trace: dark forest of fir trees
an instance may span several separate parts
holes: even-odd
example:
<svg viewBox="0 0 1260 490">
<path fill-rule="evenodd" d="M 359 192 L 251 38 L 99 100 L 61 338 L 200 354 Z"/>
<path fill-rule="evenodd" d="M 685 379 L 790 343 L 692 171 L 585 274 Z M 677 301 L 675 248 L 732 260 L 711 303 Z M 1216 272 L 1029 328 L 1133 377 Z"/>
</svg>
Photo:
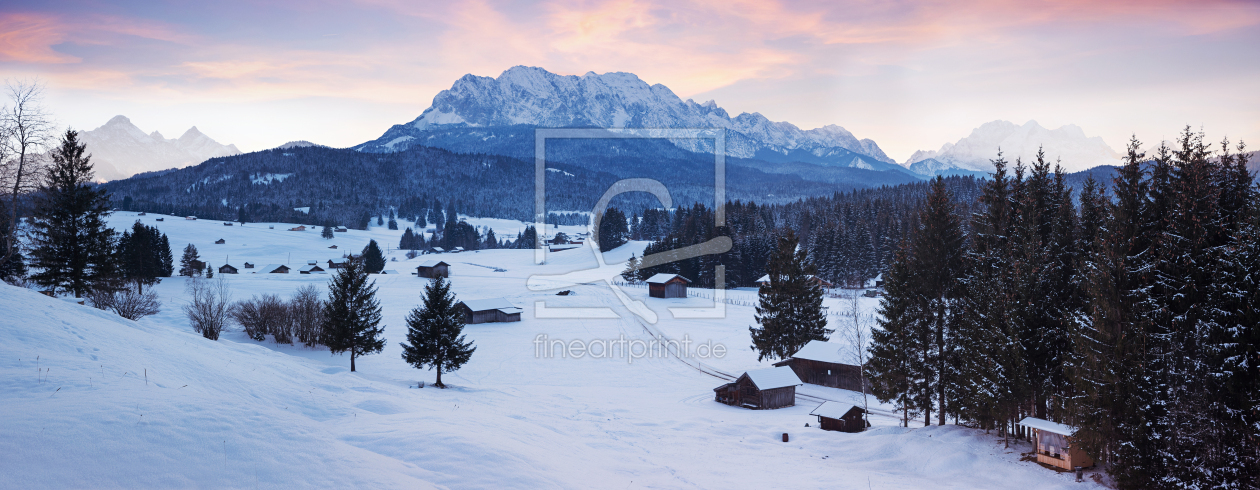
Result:
<svg viewBox="0 0 1260 490">
<path fill-rule="evenodd" d="M 885 273 L 886 295 L 881 304 L 881 328 L 874 331 L 868 372 L 876 395 L 930 424 L 952 421 L 1011 434 L 1022 416 L 1035 416 L 1080 427 L 1075 439 L 1092 457 L 1103 462 L 1121 488 L 1255 488 L 1260 479 L 1260 233 L 1257 221 L 1257 197 L 1242 149 L 1222 142 L 1216 154 L 1201 134 L 1186 129 L 1175 143 L 1145 155 L 1135 138 L 1106 196 L 1099 182 L 1085 181 L 1075 202 L 1061 175 L 1042 159 L 1010 166 L 998 156 L 994 178 L 983 181 L 979 198 L 972 206 L 959 206 L 954 189 L 935 181 Z"/>
</svg>

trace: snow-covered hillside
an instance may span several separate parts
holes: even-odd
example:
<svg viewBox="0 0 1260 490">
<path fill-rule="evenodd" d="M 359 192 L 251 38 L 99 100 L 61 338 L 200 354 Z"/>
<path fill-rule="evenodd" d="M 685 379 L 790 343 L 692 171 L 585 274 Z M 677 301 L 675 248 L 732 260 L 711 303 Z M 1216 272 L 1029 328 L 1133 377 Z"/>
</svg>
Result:
<svg viewBox="0 0 1260 490">
<path fill-rule="evenodd" d="M 605 285 L 566 286 L 577 294 L 563 297 L 525 287 L 531 275 L 552 275 L 595 266 L 593 253 L 584 249 L 552 253 L 545 265 L 534 265 L 532 250 L 497 250 L 441 255 L 451 266 L 453 290 L 461 300 L 503 297 L 525 310 L 520 323 L 469 325 L 465 332 L 478 348 L 465 368 L 442 377 L 451 389 L 416 388 L 418 381 L 432 382 L 434 373 L 415 370 L 400 359 L 405 314 L 418 303 L 425 280 L 406 274 L 416 263 L 391 250 L 388 267 L 404 274 L 376 276 L 388 341 L 383 353 L 357 359 L 358 372 L 348 372 L 349 359 L 323 350 L 252 341 L 236 330 L 213 343 L 192 332 L 179 308 L 186 300 L 182 278 L 167 279 L 155 287 L 164 304 L 162 313 L 134 323 L 92 308 L 0 284 L 0 488 L 346 487 L 369 488 L 810 488 L 895 489 L 928 488 L 1083 488 L 1068 476 L 1019 459 L 1025 444 L 1005 449 L 996 436 L 955 426 L 901 429 L 893 417 L 873 416 L 874 428 L 859 434 L 820 431 L 809 413 L 817 404 L 800 397 L 796 407 L 765 411 L 738 409 L 714 402 L 712 389 L 723 382 L 674 358 L 548 358 L 538 353 L 537 336 L 563 341 L 609 339 L 650 340 L 652 334 L 725 345 L 727 356 L 700 360 L 713 369 L 732 372 L 764 366 L 747 347 L 753 308 L 728 304 L 725 319 L 677 319 L 667 306 L 710 307 L 706 298 L 649 299 L 642 288 L 627 288 L 630 298 L 644 302 L 661 317 L 655 325 L 635 319 Z M 138 219 L 167 233 L 174 249 L 193 242 L 213 265 L 323 260 L 361 249 L 369 238 L 395 245 L 400 232 L 376 227 L 321 240 L 318 231 L 286 232 L 293 225 L 257 223 L 226 228 L 221 222 L 118 213 L 109 222 L 120 230 Z M 288 294 L 304 284 L 326 285 L 330 275 L 224 274 L 236 300 L 262 293 Z M 550 306 L 604 306 L 622 315 L 619 319 L 536 319 L 538 301 Z M 857 393 L 807 385 L 800 392 L 841 401 L 856 401 Z M 615 265 L 646 245 L 637 241 L 604 255 Z M 731 291 L 732 297 L 753 301 L 754 291 Z"/>
<path fill-rule="evenodd" d="M 951 168 L 989 172 L 993 171 L 991 160 L 997 158 L 997 152 L 1000 147 L 1004 157 L 1012 166 L 1017 156 L 1027 163 L 1033 160 L 1039 147 L 1044 147 L 1045 155 L 1052 162 L 1059 158 L 1067 171 L 1079 171 L 1103 165 L 1120 165 L 1120 155 L 1105 143 L 1101 137 L 1088 137 L 1079 126 L 1068 125 L 1052 130 L 1046 129 L 1034 121 L 1029 121 L 1021 126 L 1008 121 L 999 120 L 986 123 L 973 130 L 970 135 L 953 143 L 946 143 L 938 150 L 922 150 L 915 152 L 904 164 L 910 166 L 921 161 L 934 159 L 940 163 L 929 166 L 938 173 Z"/>
<path fill-rule="evenodd" d="M 147 135 L 126 117 L 119 114 L 97 129 L 80 132 L 80 140 L 85 143 L 97 170 L 96 178 L 107 181 L 126 178 L 138 173 L 181 167 L 200 163 L 210 158 L 239 154 L 239 150 L 233 145 L 222 145 L 199 131 L 195 126 L 191 128 L 178 138 L 168 139 L 156 131 Z"/>
<path fill-rule="evenodd" d="M 589 72 L 581 76 L 561 76 L 536 67 L 515 66 L 505 71 L 496 78 L 466 75 L 435 96 L 431 106 L 406 126 L 415 132 L 454 126 L 490 127 L 521 125 L 545 127 L 660 128 L 726 128 L 743 136 L 728 140 L 727 151 L 729 156 L 752 157 L 762 150 L 785 155 L 795 150 L 808 152 L 816 157 L 826 157 L 841 149 L 866 155 L 887 163 L 895 163 L 870 139 L 857 139 L 852 133 L 835 124 L 805 131 L 787 122 L 773 122 L 758 113 L 743 113 L 733 118 L 713 101 L 698 103 L 689 99 L 684 101 L 662 84 L 650 85 L 632 73 L 617 72 L 601 74 Z M 387 133 L 385 137 L 361 146 L 374 151 L 393 151 L 422 140 L 419 136 Z M 692 150 L 704 147 L 704 143 L 693 140 L 679 140 L 674 143 Z"/>
</svg>

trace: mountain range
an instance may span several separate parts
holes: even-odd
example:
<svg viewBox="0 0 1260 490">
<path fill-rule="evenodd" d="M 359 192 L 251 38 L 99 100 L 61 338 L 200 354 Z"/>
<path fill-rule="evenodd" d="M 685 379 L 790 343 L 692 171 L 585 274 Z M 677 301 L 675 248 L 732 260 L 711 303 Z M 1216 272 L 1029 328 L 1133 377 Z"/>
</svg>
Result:
<svg viewBox="0 0 1260 490">
<path fill-rule="evenodd" d="M 122 179 L 140 173 L 194 165 L 214 157 L 234 155 L 242 153 L 233 145 L 223 145 L 200 132 L 195 126 L 189 129 L 178 138 L 168 139 L 156 131 L 146 134 L 126 117 L 119 114 L 97 129 L 79 132 L 80 140 L 85 143 L 95 165 L 97 179 L 104 181 Z"/>
<path fill-rule="evenodd" d="M 1073 125 L 1066 125 L 1054 130 L 1046 129 L 1033 120 L 1021 125 L 1006 121 L 999 120 L 986 123 L 976 128 L 967 136 L 953 143 L 946 143 L 938 150 L 918 150 L 905 162 L 906 166 L 917 173 L 927 175 L 974 172 L 987 173 L 993 171 L 992 160 L 997 158 L 997 150 L 1001 149 L 1003 156 L 1012 166 L 1017 158 L 1026 163 L 1034 159 L 1039 148 L 1044 149 L 1046 158 L 1052 161 L 1061 160 L 1065 169 L 1074 172 L 1104 165 L 1117 165 L 1121 163 L 1119 154 L 1111 148 L 1099 137 L 1087 137 L 1080 127 Z"/>
</svg>

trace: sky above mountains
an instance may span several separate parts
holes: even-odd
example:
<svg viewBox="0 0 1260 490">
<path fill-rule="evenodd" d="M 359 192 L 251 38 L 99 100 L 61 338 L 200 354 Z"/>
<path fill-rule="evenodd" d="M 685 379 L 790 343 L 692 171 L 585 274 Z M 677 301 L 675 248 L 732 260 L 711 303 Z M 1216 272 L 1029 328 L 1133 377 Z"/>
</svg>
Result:
<svg viewBox="0 0 1260 490">
<path fill-rule="evenodd" d="M 1260 142 L 1260 4 L 1253 1 L 1023 2 L 980 0 L 958 2 L 582 1 L 422 3 L 396 0 L 167 3 L 15 0 L 0 6 L 0 77 L 41 79 L 48 84 L 47 103 L 61 123 L 88 130 L 117 114 L 127 114 L 138 125 L 174 135 L 191 125 L 247 152 L 299 139 L 345 147 L 375 138 L 392 124 L 416 118 L 438 93 L 466 73 L 493 77 L 514 65 L 539 66 L 560 74 L 625 71 L 699 101 L 712 99 L 732 113 L 755 112 L 808 129 L 835 123 L 876 142 L 896 161 L 966 136 L 975 126 L 997 119 L 1039 122 L 1049 128 L 1073 123 L 1119 149 L 1133 132 L 1148 142 L 1172 137 L 1185 124 L 1203 128 L 1214 140 L 1226 136 Z"/>
</svg>

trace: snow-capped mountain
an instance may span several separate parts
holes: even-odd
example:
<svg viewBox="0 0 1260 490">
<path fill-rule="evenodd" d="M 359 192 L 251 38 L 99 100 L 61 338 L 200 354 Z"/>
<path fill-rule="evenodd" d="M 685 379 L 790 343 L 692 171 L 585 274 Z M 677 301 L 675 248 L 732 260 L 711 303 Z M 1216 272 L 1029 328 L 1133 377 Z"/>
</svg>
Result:
<svg viewBox="0 0 1260 490">
<path fill-rule="evenodd" d="M 79 132 L 79 138 L 85 143 L 95 165 L 97 179 L 106 181 L 121 179 L 139 173 L 193 165 L 214 157 L 233 155 L 241 153 L 234 145 L 222 145 L 199 131 L 195 125 L 178 138 L 168 139 L 156 131 L 147 134 L 133 124 L 127 117 L 120 115 L 109 120 L 106 124 L 93 130 Z"/>
<path fill-rule="evenodd" d="M 303 140 L 294 140 L 273 148 L 278 150 L 307 147 L 327 147 L 324 145 L 320 145 L 309 141 Z"/>
<path fill-rule="evenodd" d="M 1044 148 L 1046 156 L 1052 162 L 1059 158 L 1066 171 L 1079 171 L 1102 165 L 1119 165 L 1121 156 L 1104 142 L 1101 137 L 1088 137 L 1079 126 L 1068 125 L 1052 130 L 1044 128 L 1034 121 L 1019 125 L 1006 121 L 999 120 L 986 123 L 973 130 L 970 135 L 953 143 L 946 143 L 938 150 L 918 150 L 904 164 L 914 170 L 917 163 L 936 160 L 928 165 L 919 165 L 920 173 L 931 175 L 949 172 L 954 169 L 988 172 L 993 170 L 991 160 L 996 158 L 999 147 L 1005 159 L 1012 164 L 1018 156 L 1026 163 L 1033 160 L 1039 148 Z"/>
<path fill-rule="evenodd" d="M 702 103 L 681 99 L 663 84 L 650 85 L 632 73 L 588 73 L 581 76 L 561 76 L 536 67 L 516 66 L 505 71 L 497 78 L 466 75 L 435 97 L 430 107 L 411 123 L 396 126 L 380 138 L 356 148 L 367 151 L 396 151 L 418 142 L 434 131 L 463 127 L 481 128 L 514 126 L 632 128 L 725 128 L 729 130 L 726 149 L 729 156 L 750 158 L 777 155 L 782 158 L 796 154 L 833 166 L 869 166 L 880 162 L 896 164 L 870 139 L 859 139 L 840 126 L 830 125 L 805 131 L 787 122 L 773 122 L 758 113 L 745 113 L 732 117 L 712 100 Z M 707 150 L 704 140 L 681 140 L 673 143 L 692 150 Z M 853 162 L 854 153 L 870 157 Z"/>
</svg>

